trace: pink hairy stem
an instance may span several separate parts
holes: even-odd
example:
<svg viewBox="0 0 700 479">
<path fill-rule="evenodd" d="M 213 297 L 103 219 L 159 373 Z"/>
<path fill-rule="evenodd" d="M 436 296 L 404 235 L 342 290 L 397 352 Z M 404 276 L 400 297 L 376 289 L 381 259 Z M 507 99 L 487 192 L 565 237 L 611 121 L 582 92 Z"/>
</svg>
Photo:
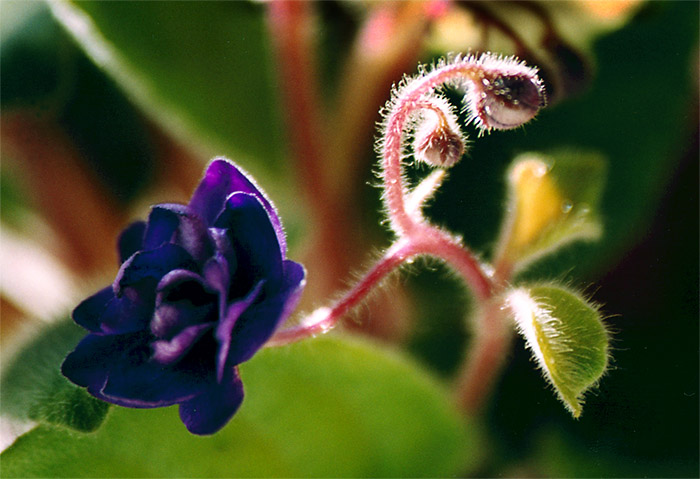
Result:
<svg viewBox="0 0 700 479">
<path fill-rule="evenodd" d="M 444 64 L 407 82 L 389 103 L 389 112 L 384 123 L 381 146 L 384 201 L 391 225 L 398 239 L 356 285 L 331 307 L 317 310 L 295 327 L 277 332 L 267 345 L 283 345 L 325 332 L 331 329 L 354 307 L 367 297 L 391 271 L 415 256 L 426 255 L 441 259 L 458 273 L 474 294 L 478 313 L 473 324 L 475 336 L 455 384 L 457 403 L 468 415 L 476 412 L 488 394 L 494 379 L 500 370 L 510 336 L 498 296 L 506 286 L 512 270 L 500 264 L 496 276 L 490 275 L 474 255 L 456 238 L 425 220 L 410 200 L 411 191 L 405 186 L 402 161 L 405 137 L 420 110 L 431 110 L 442 121 L 440 133 L 450 127 L 446 119 L 452 114 L 441 110 L 443 103 L 434 100 L 434 90 L 444 84 L 467 86 L 467 105 L 473 122 L 483 130 L 514 128 L 530 120 L 545 103 L 542 85 L 534 70 L 517 61 L 485 54 L 478 58 L 470 56 Z M 457 132 L 451 132 L 458 141 L 463 137 Z M 428 136 L 439 133 L 428 130 Z M 443 164 L 455 163 L 452 159 Z"/>
</svg>

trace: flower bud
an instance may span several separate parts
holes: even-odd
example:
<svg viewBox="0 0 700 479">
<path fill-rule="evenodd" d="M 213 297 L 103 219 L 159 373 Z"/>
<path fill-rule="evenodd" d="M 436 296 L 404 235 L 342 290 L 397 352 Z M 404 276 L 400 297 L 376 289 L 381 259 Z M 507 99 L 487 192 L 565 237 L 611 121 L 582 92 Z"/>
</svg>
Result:
<svg viewBox="0 0 700 479">
<path fill-rule="evenodd" d="M 426 112 L 415 132 L 414 145 L 414 154 L 416 159 L 437 167 L 449 168 L 460 160 L 465 150 L 465 141 L 460 131 L 454 114 L 444 100 L 432 99 Z"/>
<path fill-rule="evenodd" d="M 485 130 L 496 129 L 510 129 L 518 127 L 531 120 L 546 103 L 546 98 L 543 84 L 537 75 L 537 70 L 529 67 L 511 58 L 500 58 L 489 55 L 483 55 L 479 60 L 484 68 L 479 72 L 478 77 L 468 89 L 467 100 L 473 121 L 481 128 Z"/>
</svg>

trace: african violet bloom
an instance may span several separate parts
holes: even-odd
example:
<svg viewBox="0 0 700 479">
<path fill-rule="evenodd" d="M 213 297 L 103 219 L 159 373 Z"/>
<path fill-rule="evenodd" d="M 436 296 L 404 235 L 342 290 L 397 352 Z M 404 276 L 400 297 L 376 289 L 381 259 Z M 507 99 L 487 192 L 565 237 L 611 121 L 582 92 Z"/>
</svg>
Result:
<svg viewBox="0 0 700 479">
<path fill-rule="evenodd" d="M 162 204 L 153 207 L 147 222 L 135 222 L 121 234 L 118 244 L 122 264 L 114 283 L 82 302 L 73 312 L 73 320 L 90 332 L 67 357 L 62 366 L 63 375 L 99 399 L 125 407 L 148 408 L 179 404 L 181 419 L 191 433 L 212 434 L 225 425 L 242 403 L 243 391 L 237 365 L 249 359 L 266 342 L 295 306 L 304 286 L 305 271 L 300 264 L 285 259 L 286 245 L 280 221 L 273 207 L 256 185 L 230 162 L 218 158 L 211 163 L 188 205 Z"/>
</svg>

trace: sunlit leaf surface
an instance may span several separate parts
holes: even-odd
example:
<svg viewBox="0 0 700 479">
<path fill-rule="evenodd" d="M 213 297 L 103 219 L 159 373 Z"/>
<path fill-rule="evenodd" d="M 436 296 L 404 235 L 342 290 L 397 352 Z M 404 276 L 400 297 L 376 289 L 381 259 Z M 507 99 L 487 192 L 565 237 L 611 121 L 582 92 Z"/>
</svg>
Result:
<svg viewBox="0 0 700 479">
<path fill-rule="evenodd" d="M 92 435 L 77 435 L 51 427 L 41 427 L 20 438 L 2 457 L 4 477 L 57 476 L 84 477 L 261 476 L 307 477 L 312 476 L 394 477 L 439 476 L 458 474 L 474 463 L 475 455 L 471 450 L 474 434 L 451 407 L 446 392 L 414 364 L 401 357 L 361 341 L 327 337 L 319 338 L 283 348 L 264 350 L 240 368 L 246 391 L 246 398 L 242 407 L 229 425 L 216 435 L 202 438 L 189 435 L 177 416 L 177 409 L 136 410 L 114 407 L 102 429 Z"/>
</svg>

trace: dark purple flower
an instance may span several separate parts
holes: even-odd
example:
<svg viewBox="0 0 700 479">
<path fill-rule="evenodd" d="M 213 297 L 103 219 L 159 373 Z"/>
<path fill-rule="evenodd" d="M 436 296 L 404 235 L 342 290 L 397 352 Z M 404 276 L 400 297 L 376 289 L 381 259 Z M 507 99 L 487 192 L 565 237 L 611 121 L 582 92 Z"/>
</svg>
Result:
<svg viewBox="0 0 700 479">
<path fill-rule="evenodd" d="M 126 407 L 146 408 L 180 404 L 180 417 L 190 432 L 197 434 L 212 434 L 225 425 L 242 403 L 243 391 L 237 365 L 249 359 L 266 342 L 295 306 L 304 286 L 305 271 L 300 264 L 286 259 L 286 244 L 280 221 L 272 205 L 250 179 L 227 160 L 217 159 L 211 163 L 188 205 L 162 204 L 153 207 L 147 222 L 137 222 L 128 227 L 119 238 L 118 246 L 122 264 L 113 284 L 83 301 L 73 312 L 74 321 L 90 332 L 67 357 L 62 366 L 63 375 L 99 399 Z"/>
</svg>

